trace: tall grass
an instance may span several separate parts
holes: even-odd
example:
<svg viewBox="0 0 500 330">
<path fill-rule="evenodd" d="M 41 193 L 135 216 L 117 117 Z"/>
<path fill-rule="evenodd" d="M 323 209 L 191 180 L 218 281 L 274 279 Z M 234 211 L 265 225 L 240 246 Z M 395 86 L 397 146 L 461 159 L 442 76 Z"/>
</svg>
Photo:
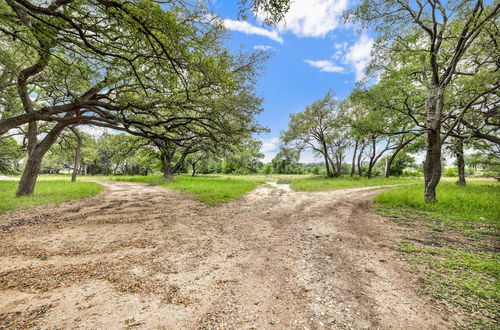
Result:
<svg viewBox="0 0 500 330">
<path fill-rule="evenodd" d="M 104 187 L 96 183 L 90 182 L 49 181 L 37 181 L 35 189 L 35 194 L 32 196 L 27 196 L 16 198 L 15 195 L 18 185 L 18 181 L 0 181 L 0 214 L 12 210 L 27 208 L 43 204 L 59 203 L 75 199 L 79 199 L 92 196 L 102 191 Z"/>
</svg>

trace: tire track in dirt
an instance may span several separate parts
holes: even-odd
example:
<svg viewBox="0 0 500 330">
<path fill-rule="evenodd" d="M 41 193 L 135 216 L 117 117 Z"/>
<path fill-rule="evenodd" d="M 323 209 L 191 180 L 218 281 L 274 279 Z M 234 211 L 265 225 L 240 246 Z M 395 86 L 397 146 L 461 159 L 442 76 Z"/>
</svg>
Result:
<svg viewBox="0 0 500 330">
<path fill-rule="evenodd" d="M 261 186 L 237 200 L 216 207 L 208 206 L 181 192 L 143 184 L 123 182 L 103 182 L 106 188 L 104 192 L 90 199 L 8 213 L 0 218 L 0 327 L 81 328 L 248 329 L 448 329 L 453 325 L 445 320 L 439 305 L 415 293 L 416 280 L 406 271 L 406 266 L 391 248 L 399 233 L 397 227 L 372 213 L 370 201 L 377 192 L 376 187 L 347 189 L 327 192 L 293 192 L 285 185 Z"/>
</svg>

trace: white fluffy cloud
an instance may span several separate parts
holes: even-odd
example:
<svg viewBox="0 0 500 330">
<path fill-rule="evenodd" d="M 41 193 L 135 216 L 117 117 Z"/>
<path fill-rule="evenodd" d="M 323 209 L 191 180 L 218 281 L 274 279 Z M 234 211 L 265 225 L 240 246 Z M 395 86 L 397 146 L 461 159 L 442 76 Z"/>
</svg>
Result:
<svg viewBox="0 0 500 330">
<path fill-rule="evenodd" d="M 253 25 L 245 21 L 240 21 L 228 19 L 223 19 L 223 23 L 226 28 L 230 30 L 241 32 L 248 34 L 260 35 L 261 36 L 266 37 L 277 42 L 281 44 L 284 42 L 282 38 L 277 31 L 273 30 L 269 30 L 259 27 Z"/>
<path fill-rule="evenodd" d="M 311 60 L 306 60 L 304 61 L 312 66 L 320 69 L 320 71 L 327 72 L 331 72 L 340 73 L 344 72 L 344 68 L 343 67 L 334 65 L 331 61 L 327 60 L 315 60 L 317 61 Z"/>
<path fill-rule="evenodd" d="M 267 163 L 271 161 L 274 157 L 278 151 L 280 142 L 279 138 L 275 137 L 274 138 L 262 139 L 262 145 L 260 151 L 260 152 L 264 154 L 264 157 L 263 162 Z"/>
<path fill-rule="evenodd" d="M 349 46 L 346 42 L 340 43 L 334 45 L 335 51 L 330 60 L 304 60 L 310 65 L 319 69 L 324 72 L 341 73 L 345 73 L 354 71 L 357 81 L 362 80 L 365 76 L 365 69 L 371 59 L 371 52 L 374 42 L 375 41 L 366 34 L 362 34 L 358 40 L 353 44 Z M 343 66 L 334 63 L 339 61 Z"/>
<path fill-rule="evenodd" d="M 343 63 L 353 66 L 356 76 L 356 80 L 360 80 L 364 78 L 365 74 L 364 71 L 369 62 L 371 58 L 371 52 L 374 42 L 375 41 L 366 34 L 362 34 L 358 41 L 351 46 L 350 46 L 344 58 Z"/>
<path fill-rule="evenodd" d="M 271 46 L 265 45 L 255 45 L 253 48 L 253 49 L 258 50 L 265 51 L 275 49 Z"/>
<path fill-rule="evenodd" d="M 291 3 L 289 11 L 286 13 L 284 23 L 279 26 L 280 31 L 289 31 L 294 34 L 301 37 L 324 37 L 326 34 L 335 29 L 341 24 L 341 18 L 342 12 L 348 7 L 348 0 L 296 0 Z M 262 14 L 259 19 L 263 19 Z"/>
<path fill-rule="evenodd" d="M 279 138 L 274 137 L 276 138 L 263 139 L 262 141 L 261 152 L 265 153 L 271 151 L 276 151 L 279 146 L 280 141 Z"/>
</svg>

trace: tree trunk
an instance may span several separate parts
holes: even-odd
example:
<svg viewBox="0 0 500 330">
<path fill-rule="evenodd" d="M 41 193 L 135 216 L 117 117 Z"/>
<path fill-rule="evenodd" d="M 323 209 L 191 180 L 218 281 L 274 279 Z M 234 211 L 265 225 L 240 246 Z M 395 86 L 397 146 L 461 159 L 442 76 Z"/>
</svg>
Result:
<svg viewBox="0 0 500 330">
<path fill-rule="evenodd" d="M 390 169 L 395 159 L 398 154 L 402 149 L 403 148 L 399 149 L 399 147 L 387 160 L 385 172 L 385 176 L 386 178 L 390 177 Z"/>
<path fill-rule="evenodd" d="M 351 177 L 354 176 L 355 172 L 356 156 L 357 151 L 358 147 L 358 140 L 356 140 L 353 155 L 352 160 L 351 173 L 350 175 Z"/>
<path fill-rule="evenodd" d="M 372 177 L 372 173 L 373 165 L 374 165 L 370 160 L 368 167 L 367 174 L 367 178 L 371 179 L 370 178 Z"/>
<path fill-rule="evenodd" d="M 37 138 L 38 134 L 38 126 L 37 122 L 31 122 L 28 124 L 27 141 L 27 147 L 28 155 L 32 153 L 36 146 L 38 142 Z"/>
<path fill-rule="evenodd" d="M 42 141 L 35 146 L 33 150 L 30 154 L 27 161 L 24 171 L 19 183 L 18 188 L 16 195 L 18 198 L 19 196 L 32 195 L 33 194 L 38 175 L 40 171 L 42 159 L 45 154 L 54 143 L 59 135 L 65 127 L 65 125 L 59 122 L 45 137 Z"/>
<path fill-rule="evenodd" d="M 455 153 L 456 151 L 457 162 L 458 174 L 459 178 L 457 182 L 458 185 L 462 186 L 466 186 L 465 171 L 464 153 L 463 148 L 463 140 L 461 139 L 457 139 Z"/>
<path fill-rule="evenodd" d="M 340 177 L 342 173 L 341 174 L 342 166 L 342 160 L 343 156 L 339 151 L 339 154 L 336 154 L 335 157 L 335 169 L 336 167 L 335 173 L 335 177 Z"/>
<path fill-rule="evenodd" d="M 327 149 L 326 144 L 323 140 L 322 145 L 323 143 L 323 152 L 325 163 L 326 170 L 326 174 L 327 178 L 331 178 L 332 177 L 332 173 L 331 172 L 329 159 Z"/>
<path fill-rule="evenodd" d="M 444 95 L 442 90 L 436 87 L 431 93 L 426 104 L 426 112 L 427 120 L 426 122 L 427 136 L 426 155 L 424 163 L 424 200 L 429 203 L 436 202 L 436 188 L 440 180 L 442 172 L 441 155 L 442 151 L 441 130 L 441 124 L 442 108 L 444 100 Z"/>
<path fill-rule="evenodd" d="M 40 151 L 35 147 L 32 153 L 28 156 L 28 160 L 22 176 L 19 183 L 18 188 L 16 195 L 18 197 L 33 194 L 38 175 L 41 167 L 41 163 L 45 152 Z"/>
<path fill-rule="evenodd" d="M 163 178 L 168 181 L 172 181 L 173 179 L 173 171 L 171 161 L 171 157 L 169 157 L 168 153 L 164 152 L 162 152 L 162 156 L 161 156 L 163 168 Z"/>
<path fill-rule="evenodd" d="M 81 148 L 83 140 L 81 135 L 76 128 L 72 127 L 71 129 L 72 131 L 75 135 L 77 139 L 77 143 L 74 161 L 74 167 L 73 169 L 71 181 L 74 182 L 76 181 L 77 174 L 80 167 L 81 153 Z"/>
<path fill-rule="evenodd" d="M 174 179 L 173 172 L 172 174 L 171 168 L 165 168 L 163 172 L 163 178 L 167 181 L 173 181 Z"/>
<path fill-rule="evenodd" d="M 369 178 L 369 180 L 372 176 L 372 170 L 375 164 L 374 159 L 375 159 L 376 149 L 376 143 L 375 138 L 372 138 L 371 154 L 369 157 L 369 161 L 367 173 L 367 178 Z"/>
<path fill-rule="evenodd" d="M 360 150 L 358 154 L 357 164 L 358 170 L 358 175 L 361 176 L 362 176 L 362 164 L 361 159 L 364 151 L 365 145 L 362 145 Z"/>
<path fill-rule="evenodd" d="M 192 170 L 192 177 L 194 177 L 196 173 L 196 162 L 192 163 L 191 162 Z"/>
</svg>

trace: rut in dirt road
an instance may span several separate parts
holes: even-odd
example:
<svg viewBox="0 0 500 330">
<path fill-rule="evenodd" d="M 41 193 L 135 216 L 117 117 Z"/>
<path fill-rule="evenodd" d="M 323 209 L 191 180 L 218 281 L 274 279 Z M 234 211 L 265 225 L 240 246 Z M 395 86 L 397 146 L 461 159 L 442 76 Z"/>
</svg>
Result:
<svg viewBox="0 0 500 330">
<path fill-rule="evenodd" d="M 207 206 L 181 192 L 136 183 L 105 182 L 106 190 L 98 196 L 85 200 L 15 212 L 0 216 L 0 327 L 23 328 L 123 328 L 127 327 L 177 329 L 324 329 L 441 329 L 453 327 L 443 317 L 438 305 L 415 293 L 415 282 L 391 248 L 398 233 L 394 226 L 372 213 L 370 201 L 377 192 L 372 187 L 313 193 L 291 191 L 284 185 L 262 186 L 235 201 L 216 207 Z"/>
</svg>

